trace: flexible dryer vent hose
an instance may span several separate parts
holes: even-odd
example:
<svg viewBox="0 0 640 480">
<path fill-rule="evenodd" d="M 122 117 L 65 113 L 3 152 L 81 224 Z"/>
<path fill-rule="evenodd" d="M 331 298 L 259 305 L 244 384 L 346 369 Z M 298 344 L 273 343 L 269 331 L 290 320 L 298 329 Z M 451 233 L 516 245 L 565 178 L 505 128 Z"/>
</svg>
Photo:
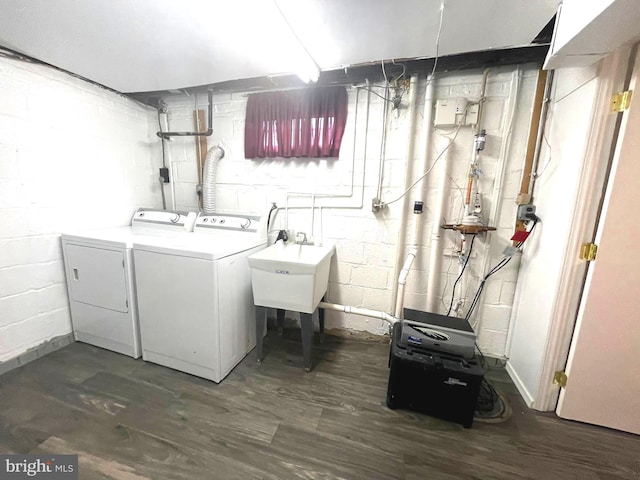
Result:
<svg viewBox="0 0 640 480">
<path fill-rule="evenodd" d="M 206 156 L 204 168 L 203 185 L 203 207 L 204 213 L 210 214 L 216 212 L 216 173 L 218 161 L 223 158 L 225 153 L 222 147 L 218 146 L 214 146 L 209 149 Z"/>
</svg>

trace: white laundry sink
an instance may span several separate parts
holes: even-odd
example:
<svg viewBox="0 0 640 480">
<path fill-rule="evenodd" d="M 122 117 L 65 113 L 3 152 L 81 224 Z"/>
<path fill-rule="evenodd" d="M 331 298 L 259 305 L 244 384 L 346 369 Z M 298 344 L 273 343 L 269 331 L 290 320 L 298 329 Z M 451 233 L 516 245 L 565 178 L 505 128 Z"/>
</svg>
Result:
<svg viewBox="0 0 640 480">
<path fill-rule="evenodd" d="M 248 257 L 255 305 L 275 308 L 306 313 L 313 313 L 327 289 L 331 257 L 335 250 L 333 246 L 321 246 L 290 244 L 285 244 L 277 243 Z"/>
</svg>

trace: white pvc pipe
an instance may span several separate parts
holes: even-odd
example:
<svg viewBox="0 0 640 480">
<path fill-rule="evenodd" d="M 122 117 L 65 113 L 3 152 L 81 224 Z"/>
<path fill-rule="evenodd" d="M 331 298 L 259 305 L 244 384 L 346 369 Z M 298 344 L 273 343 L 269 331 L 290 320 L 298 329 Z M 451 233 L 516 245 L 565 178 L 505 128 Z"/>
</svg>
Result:
<svg viewBox="0 0 640 480">
<path fill-rule="evenodd" d="M 319 223 L 320 223 L 319 227 L 320 235 L 319 233 L 320 241 L 316 243 L 319 247 L 323 245 L 323 221 L 322 210 L 322 206 L 319 206 Z"/>
<path fill-rule="evenodd" d="M 448 148 L 440 161 L 437 188 L 438 194 L 434 208 L 431 236 L 431 242 L 429 260 L 429 269 L 428 273 L 426 295 L 427 299 L 426 308 L 428 312 L 438 313 L 438 298 L 441 280 L 442 251 L 441 242 L 443 232 L 440 224 L 448 194 L 448 180 L 450 172 L 449 150 Z"/>
<path fill-rule="evenodd" d="M 311 229 L 310 234 L 312 238 L 314 237 L 314 233 L 315 213 L 315 193 L 313 193 L 311 199 Z"/>
<path fill-rule="evenodd" d="M 363 316 L 380 319 L 392 325 L 400 319 L 393 316 L 385 312 L 372 310 L 364 308 L 354 307 L 324 302 L 320 302 L 318 307 L 327 310 L 331 310 Z"/>
<path fill-rule="evenodd" d="M 407 143 L 406 164 L 405 178 L 403 191 L 406 191 L 412 183 L 411 173 L 412 169 L 415 140 L 415 135 L 414 131 L 415 123 L 415 108 L 417 93 L 417 83 L 418 77 L 415 73 L 410 79 L 409 114 L 409 119 Z M 406 232 L 407 214 L 409 207 L 409 198 L 407 194 L 403 199 L 399 222 L 399 233 L 397 245 L 394 273 L 394 279 L 399 275 L 400 267 L 404 254 L 404 250 L 406 242 Z M 393 302 L 397 305 L 399 293 L 399 283 L 394 288 L 392 295 Z"/>
<path fill-rule="evenodd" d="M 397 317 L 402 317 L 402 312 L 404 299 L 404 295 L 405 287 L 410 270 L 413 262 L 417 255 L 417 247 L 413 246 L 411 249 L 400 272 L 398 279 L 398 293 L 396 299 L 396 304 L 394 314 Z"/>
</svg>

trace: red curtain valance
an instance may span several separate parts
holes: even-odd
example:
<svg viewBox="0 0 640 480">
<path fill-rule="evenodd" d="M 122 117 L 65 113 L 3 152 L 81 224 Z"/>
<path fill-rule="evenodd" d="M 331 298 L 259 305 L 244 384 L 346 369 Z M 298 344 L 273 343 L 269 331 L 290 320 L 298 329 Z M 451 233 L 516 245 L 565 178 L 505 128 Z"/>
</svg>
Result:
<svg viewBox="0 0 640 480">
<path fill-rule="evenodd" d="M 249 95 L 247 106 L 245 128 L 245 158 L 284 157 L 282 158 L 301 157 L 317 158 L 322 157 L 338 157 L 340 146 L 346 123 L 347 109 L 347 93 L 345 87 L 318 87 L 294 91 L 258 93 Z"/>
</svg>

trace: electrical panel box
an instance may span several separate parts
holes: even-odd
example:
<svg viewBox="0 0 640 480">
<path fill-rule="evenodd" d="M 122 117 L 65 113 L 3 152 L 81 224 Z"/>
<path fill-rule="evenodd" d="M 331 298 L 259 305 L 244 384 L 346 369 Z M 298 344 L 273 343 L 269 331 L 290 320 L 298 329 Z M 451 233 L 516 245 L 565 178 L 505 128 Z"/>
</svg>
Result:
<svg viewBox="0 0 640 480">
<path fill-rule="evenodd" d="M 536 217 L 535 213 L 536 211 L 536 207 L 530 203 L 525 205 L 519 205 L 517 211 L 517 220 L 523 221 L 527 221 L 532 220 Z"/>
<path fill-rule="evenodd" d="M 478 120 L 478 103 L 469 103 L 468 99 L 463 97 L 459 97 L 448 99 L 441 99 L 436 101 L 434 120 L 435 127 L 442 126 L 475 125 Z"/>
<path fill-rule="evenodd" d="M 475 103 L 468 106 L 465 118 L 464 125 L 476 125 L 478 121 L 479 109 L 479 104 Z"/>
<path fill-rule="evenodd" d="M 456 104 L 455 99 L 441 99 L 436 101 L 436 105 L 434 119 L 434 126 L 449 126 L 456 125 Z"/>
</svg>

